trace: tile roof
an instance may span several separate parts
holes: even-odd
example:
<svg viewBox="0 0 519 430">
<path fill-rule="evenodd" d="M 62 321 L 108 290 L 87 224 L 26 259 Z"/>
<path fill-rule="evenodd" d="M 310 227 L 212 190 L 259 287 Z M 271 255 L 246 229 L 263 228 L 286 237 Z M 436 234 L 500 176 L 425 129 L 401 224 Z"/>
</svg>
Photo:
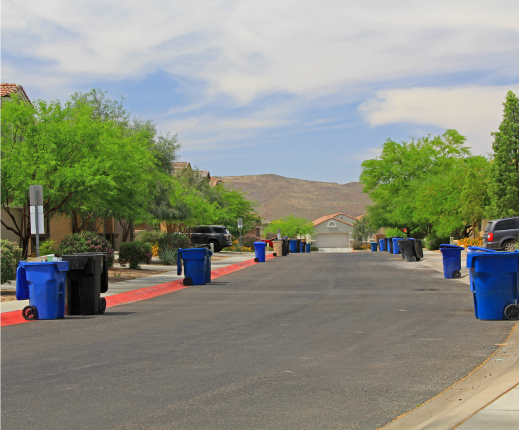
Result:
<svg viewBox="0 0 519 430">
<path fill-rule="evenodd" d="M 354 225 L 337 218 L 340 214 L 341 215 L 345 216 L 353 220 L 357 220 L 357 218 L 348 215 L 341 212 L 333 214 L 324 216 L 317 219 L 313 221 L 313 225 L 315 226 L 320 224 L 328 220 L 333 219 L 344 223 L 350 225 Z"/>
<path fill-rule="evenodd" d="M 22 86 L 18 84 L 14 83 L 2 83 L 0 84 L 1 90 L 1 97 L 9 97 L 12 95 L 10 94 L 21 92 L 22 94 L 22 98 L 23 98 L 30 103 L 30 100 Z"/>
<path fill-rule="evenodd" d="M 209 184 L 209 185 L 213 187 L 223 182 L 222 180 L 214 177 L 211 177 Z"/>
<path fill-rule="evenodd" d="M 211 177 L 209 173 L 209 171 L 203 170 L 199 170 L 199 175 L 205 178 L 209 178 L 210 179 Z"/>
</svg>

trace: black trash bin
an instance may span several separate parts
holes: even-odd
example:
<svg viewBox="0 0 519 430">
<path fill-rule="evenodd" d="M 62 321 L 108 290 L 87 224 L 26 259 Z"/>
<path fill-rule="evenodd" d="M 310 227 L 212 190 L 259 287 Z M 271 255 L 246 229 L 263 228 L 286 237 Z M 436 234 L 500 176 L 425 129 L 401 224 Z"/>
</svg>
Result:
<svg viewBox="0 0 519 430">
<path fill-rule="evenodd" d="M 102 253 L 81 253 L 79 254 L 62 255 L 62 259 L 69 262 L 69 271 L 67 275 L 66 298 L 66 315 L 94 315 L 100 313 L 104 313 L 106 309 L 106 299 L 100 297 L 100 294 L 108 291 L 108 271 L 106 254 Z"/>
<path fill-rule="evenodd" d="M 400 241 L 400 246 L 402 250 L 402 254 L 403 258 L 408 262 L 420 261 L 423 257 L 423 253 L 422 244 L 420 240 L 412 239 L 409 239 Z"/>
<path fill-rule="evenodd" d="M 295 239 L 297 240 L 296 247 L 296 253 L 300 253 L 301 251 L 301 240 L 299 239 Z"/>
<path fill-rule="evenodd" d="M 418 239 L 416 239 L 412 242 L 414 242 L 414 248 L 416 259 L 416 261 L 419 261 L 423 259 L 424 258 L 423 253 L 423 248 L 422 241 Z"/>
<path fill-rule="evenodd" d="M 290 252 L 290 241 L 288 238 L 284 238 L 283 240 L 282 238 L 283 243 L 282 248 L 282 256 L 288 256 Z"/>
<path fill-rule="evenodd" d="M 386 245 L 386 251 L 392 254 L 393 252 L 393 240 L 392 242 L 393 237 L 390 237 L 386 239 L 387 244 Z"/>
</svg>

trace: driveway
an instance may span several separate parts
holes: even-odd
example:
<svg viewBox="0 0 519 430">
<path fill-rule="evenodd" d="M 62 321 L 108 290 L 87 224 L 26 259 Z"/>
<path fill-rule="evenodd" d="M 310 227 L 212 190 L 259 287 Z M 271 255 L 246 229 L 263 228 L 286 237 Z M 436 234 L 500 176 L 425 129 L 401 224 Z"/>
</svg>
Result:
<svg viewBox="0 0 519 430">
<path fill-rule="evenodd" d="M 446 389 L 484 361 L 508 335 L 514 323 L 506 321 L 478 321 L 474 317 L 471 295 L 468 286 L 456 280 L 445 280 L 431 269 L 407 270 L 396 264 L 401 258 L 385 253 L 354 253 L 332 254 L 310 253 L 277 258 L 217 279 L 212 285 L 197 286 L 146 301 L 108 309 L 104 316 L 78 317 L 10 326 L 2 329 L 2 427 L 6 429 L 31 428 L 46 429 L 245 429 L 376 429 Z"/>
</svg>

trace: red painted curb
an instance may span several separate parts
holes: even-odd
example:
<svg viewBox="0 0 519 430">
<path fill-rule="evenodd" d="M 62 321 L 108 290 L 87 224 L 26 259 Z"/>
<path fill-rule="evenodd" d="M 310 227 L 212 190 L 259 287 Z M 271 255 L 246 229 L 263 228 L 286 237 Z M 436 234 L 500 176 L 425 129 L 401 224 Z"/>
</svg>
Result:
<svg viewBox="0 0 519 430">
<path fill-rule="evenodd" d="M 187 288 L 183 283 L 182 279 L 170 282 L 113 295 L 106 297 L 107 307 L 112 307 L 124 304 L 132 303 L 148 299 L 167 294 Z M 257 264 L 253 259 L 211 271 L 211 278 L 215 279 Z M 20 310 L 16 311 L 1 313 L 1 320 L 0 327 L 30 322 L 24 319 Z M 272 254 L 267 254 L 266 260 L 274 258 Z"/>
</svg>

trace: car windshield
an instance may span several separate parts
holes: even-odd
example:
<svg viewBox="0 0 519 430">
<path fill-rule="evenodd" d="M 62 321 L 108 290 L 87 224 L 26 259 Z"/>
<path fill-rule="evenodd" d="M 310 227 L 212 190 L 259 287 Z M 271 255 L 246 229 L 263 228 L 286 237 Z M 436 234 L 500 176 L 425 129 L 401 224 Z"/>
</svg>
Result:
<svg viewBox="0 0 519 430">
<path fill-rule="evenodd" d="M 489 231 L 490 233 L 493 223 L 494 222 L 488 222 L 486 226 L 484 231 L 488 233 Z"/>
</svg>

